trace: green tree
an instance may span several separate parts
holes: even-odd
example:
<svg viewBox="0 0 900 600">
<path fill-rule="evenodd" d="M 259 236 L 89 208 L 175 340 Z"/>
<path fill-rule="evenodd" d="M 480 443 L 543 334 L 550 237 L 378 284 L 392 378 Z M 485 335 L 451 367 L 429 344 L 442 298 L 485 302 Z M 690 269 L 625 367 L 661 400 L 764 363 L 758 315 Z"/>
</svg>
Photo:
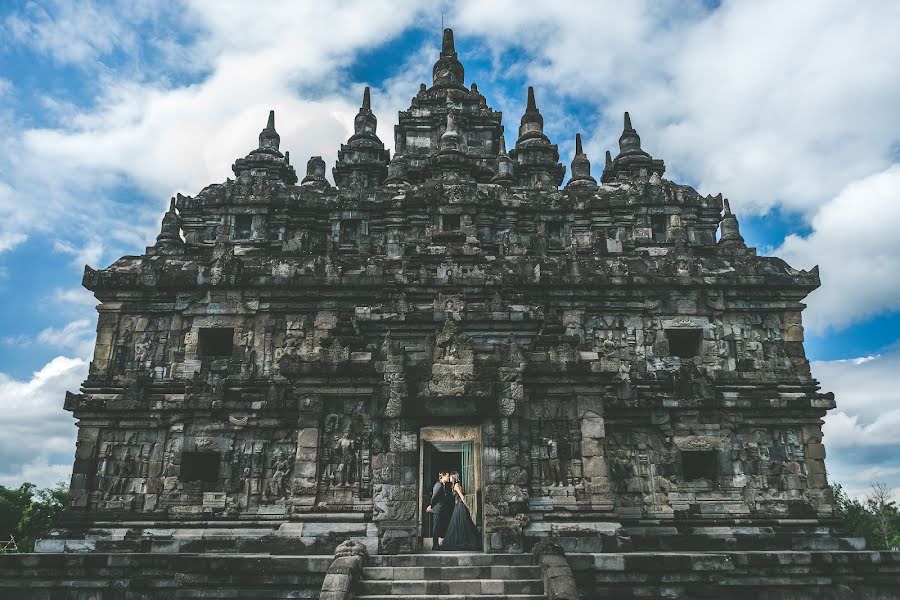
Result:
<svg viewBox="0 0 900 600">
<path fill-rule="evenodd" d="M 7 488 L 0 485 L 0 545 L 14 538 L 18 552 L 32 552 L 35 541 L 46 536 L 54 526 L 59 515 L 68 504 L 68 490 L 63 482 L 52 488 L 37 490 L 33 484 L 25 483 L 17 488 Z"/>
<path fill-rule="evenodd" d="M 868 550 L 884 550 L 900 546 L 900 512 L 885 484 L 875 483 L 864 501 L 849 497 L 839 484 L 833 484 L 831 488 L 834 495 L 837 514 L 848 533 L 853 536 L 865 538 Z"/>
</svg>

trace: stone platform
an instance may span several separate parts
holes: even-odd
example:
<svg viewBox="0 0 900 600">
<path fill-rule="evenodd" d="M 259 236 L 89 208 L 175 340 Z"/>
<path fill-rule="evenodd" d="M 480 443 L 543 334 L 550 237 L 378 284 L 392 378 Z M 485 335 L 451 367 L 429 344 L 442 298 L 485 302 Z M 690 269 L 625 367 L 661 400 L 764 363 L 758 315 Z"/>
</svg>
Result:
<svg viewBox="0 0 900 600">
<path fill-rule="evenodd" d="M 802 600 L 811 599 L 869 599 L 890 600 L 900 598 L 900 552 L 784 552 L 773 552 L 568 554 L 568 559 L 582 600 L 605 598 L 705 598 Z M 251 599 L 318 598 L 332 555 L 282 556 L 250 554 L 113 554 L 79 553 L 0 555 L 0 598 L 7 600 L 167 600 L 184 598 Z M 537 600 L 544 597 L 544 589 L 536 583 L 541 576 L 533 555 L 495 555 L 466 553 L 371 556 L 355 591 L 357 598 L 375 599 L 431 597 Z"/>
</svg>

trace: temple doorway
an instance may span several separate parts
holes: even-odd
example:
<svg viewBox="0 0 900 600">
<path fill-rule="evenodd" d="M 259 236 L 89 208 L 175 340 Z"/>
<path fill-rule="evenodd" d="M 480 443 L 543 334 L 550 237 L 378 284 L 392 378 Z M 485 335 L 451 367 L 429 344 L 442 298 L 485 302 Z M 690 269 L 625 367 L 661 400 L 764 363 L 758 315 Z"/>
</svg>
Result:
<svg viewBox="0 0 900 600">
<path fill-rule="evenodd" d="M 480 427 L 474 426 L 453 426 L 451 427 L 422 427 L 420 435 L 420 473 L 419 534 L 423 549 L 430 550 L 432 542 L 431 537 L 432 515 L 426 511 L 430 501 L 433 487 L 441 471 L 459 471 L 463 488 L 474 521 L 479 530 L 484 531 L 481 524 Z"/>
</svg>

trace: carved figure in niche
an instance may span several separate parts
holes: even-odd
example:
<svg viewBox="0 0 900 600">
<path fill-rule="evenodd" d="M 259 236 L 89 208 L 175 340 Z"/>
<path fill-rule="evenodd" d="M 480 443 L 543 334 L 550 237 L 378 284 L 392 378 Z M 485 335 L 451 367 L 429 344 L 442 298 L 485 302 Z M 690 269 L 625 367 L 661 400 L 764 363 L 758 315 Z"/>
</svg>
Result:
<svg viewBox="0 0 900 600">
<path fill-rule="evenodd" d="M 616 381 L 620 383 L 630 383 L 631 379 L 630 374 L 630 366 L 627 362 L 623 361 L 619 364 L 619 368 L 616 377 Z"/>
<path fill-rule="evenodd" d="M 336 478 L 332 483 L 344 487 L 351 485 L 355 483 L 357 445 L 356 440 L 350 435 L 350 423 L 348 422 L 344 429 L 343 435 L 335 441 L 335 453 L 338 458 L 336 469 L 334 474 Z"/>
<path fill-rule="evenodd" d="M 435 361 L 443 361 L 454 362 L 462 358 L 467 358 L 471 350 L 471 340 L 466 336 L 462 335 L 454 321 L 447 320 L 435 340 Z"/>
<path fill-rule="evenodd" d="M 153 334 L 150 332 L 144 332 L 135 344 L 134 353 L 134 361 L 142 367 L 144 362 L 150 358 L 150 352 L 153 345 Z"/>
<path fill-rule="evenodd" d="M 135 463 L 129 448 L 126 448 L 121 460 L 115 462 L 113 466 L 113 479 L 108 490 L 108 496 L 124 494 L 130 492 L 130 478 L 134 476 L 135 468 Z"/>
<path fill-rule="evenodd" d="M 543 438 L 545 449 L 541 456 L 547 456 L 543 461 L 543 482 L 547 485 L 560 486 L 565 484 L 567 468 L 562 459 L 558 442 L 551 438 Z"/>
<path fill-rule="evenodd" d="M 273 472 L 266 484 L 265 493 L 268 500 L 283 498 L 286 494 L 286 488 L 285 484 L 290 468 L 289 460 L 283 451 L 278 451 L 273 459 L 272 466 Z"/>
</svg>

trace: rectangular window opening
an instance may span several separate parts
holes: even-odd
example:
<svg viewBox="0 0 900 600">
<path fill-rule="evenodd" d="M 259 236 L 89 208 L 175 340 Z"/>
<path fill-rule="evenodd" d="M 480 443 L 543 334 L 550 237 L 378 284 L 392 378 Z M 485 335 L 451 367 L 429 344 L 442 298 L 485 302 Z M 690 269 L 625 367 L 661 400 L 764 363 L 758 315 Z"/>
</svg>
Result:
<svg viewBox="0 0 900 600">
<path fill-rule="evenodd" d="M 361 226 L 360 220 L 356 219 L 345 219 L 340 222 L 340 245 L 353 247 L 358 246 Z"/>
<path fill-rule="evenodd" d="M 441 216 L 442 222 L 442 231 L 456 231 L 460 230 L 461 226 L 461 215 L 457 214 L 445 214 Z"/>
<path fill-rule="evenodd" d="M 715 482 L 718 477 L 718 452 L 715 450 L 704 450 L 700 451 L 681 451 L 682 472 L 685 481 L 694 481 L 705 479 Z"/>
<path fill-rule="evenodd" d="M 699 355 L 702 341 L 702 329 L 667 329 L 665 332 L 669 347 L 669 355 L 684 358 L 691 358 Z"/>
<path fill-rule="evenodd" d="M 563 230 L 562 223 L 558 221 L 550 221 L 546 223 L 546 232 L 549 243 L 551 247 L 558 248 L 562 247 L 563 243 Z"/>
<path fill-rule="evenodd" d="M 668 217 L 664 214 L 658 214 L 656 215 L 651 215 L 651 227 L 653 240 L 659 242 L 665 241 L 666 237 L 666 230 L 668 223 Z"/>
<path fill-rule="evenodd" d="M 234 219 L 234 239 L 250 239 L 252 236 L 252 215 L 237 215 Z"/>
<path fill-rule="evenodd" d="M 183 482 L 191 482 L 195 481 L 208 482 L 215 482 L 219 479 L 220 454 L 216 452 L 198 451 L 182 452 L 179 480 Z"/>
<path fill-rule="evenodd" d="M 233 328 L 200 328 L 198 336 L 198 356 L 201 358 L 228 358 L 232 357 L 234 332 Z"/>
</svg>

